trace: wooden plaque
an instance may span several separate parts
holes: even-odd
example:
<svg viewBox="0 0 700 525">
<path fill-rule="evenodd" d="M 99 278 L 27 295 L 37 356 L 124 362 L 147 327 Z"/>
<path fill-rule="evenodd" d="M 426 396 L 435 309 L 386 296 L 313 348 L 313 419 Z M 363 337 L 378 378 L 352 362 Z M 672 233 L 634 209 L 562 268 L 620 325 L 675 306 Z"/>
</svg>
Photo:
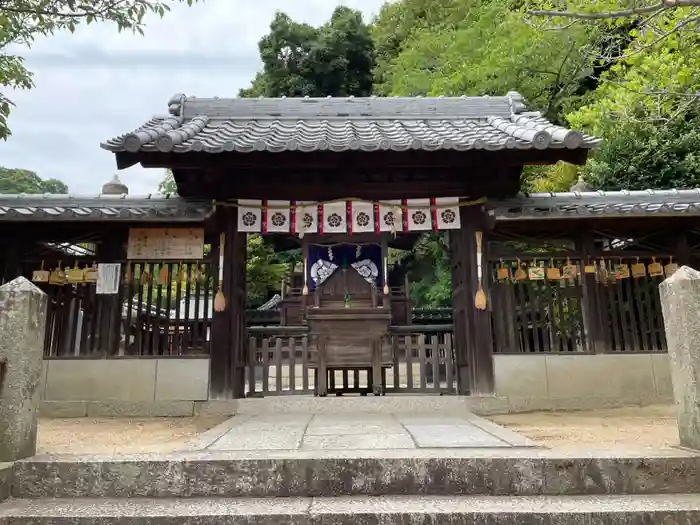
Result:
<svg viewBox="0 0 700 525">
<path fill-rule="evenodd" d="M 127 259 L 134 260 L 201 260 L 204 256 L 204 230 L 200 228 L 130 228 L 127 254 Z"/>
</svg>

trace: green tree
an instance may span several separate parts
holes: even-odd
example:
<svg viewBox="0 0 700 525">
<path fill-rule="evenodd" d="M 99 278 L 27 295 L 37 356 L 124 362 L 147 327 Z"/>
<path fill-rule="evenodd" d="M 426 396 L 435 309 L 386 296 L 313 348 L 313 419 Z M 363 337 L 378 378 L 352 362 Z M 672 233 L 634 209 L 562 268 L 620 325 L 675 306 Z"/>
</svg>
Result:
<svg viewBox="0 0 700 525">
<path fill-rule="evenodd" d="M 399 264 L 405 268 L 411 285 L 411 299 L 415 307 L 432 308 L 449 306 L 452 302 L 452 290 L 450 252 L 448 235 L 444 232 L 425 234 L 421 236 L 411 250 L 400 252 L 393 264 Z"/>
<path fill-rule="evenodd" d="M 66 29 L 73 32 L 80 23 L 109 22 L 116 24 L 118 30 L 132 30 L 142 34 L 144 18 L 149 13 L 155 13 L 162 16 L 170 9 L 170 5 L 179 2 L 191 5 L 198 0 L 2 0 L 0 4 L 0 87 L 12 89 L 29 89 L 33 87 L 32 74 L 26 68 L 22 57 L 8 50 L 9 46 L 29 46 L 38 37 L 52 34 L 57 31 Z M 0 91 L 0 138 L 6 139 L 10 134 L 7 121 L 13 102 Z"/>
<path fill-rule="evenodd" d="M 580 167 L 561 161 L 552 166 L 529 166 L 524 168 L 522 189 L 527 192 L 566 192 L 576 183 L 581 171 Z"/>
<path fill-rule="evenodd" d="M 608 21 L 615 23 L 630 19 L 635 20 L 650 28 L 654 27 L 660 19 L 668 15 L 674 16 L 678 13 L 693 16 L 695 20 L 700 20 L 700 16 L 694 8 L 700 7 L 700 0 L 600 0 L 595 2 L 578 2 L 570 4 L 566 2 L 552 2 L 532 1 L 527 4 L 527 14 L 533 17 L 544 18 L 555 24 L 559 23 L 563 20 L 569 21 Z M 668 34 L 686 29 L 688 24 L 678 24 L 671 27 L 666 27 L 664 31 L 656 35 L 662 38 Z"/>
<path fill-rule="evenodd" d="M 368 96 L 372 90 L 372 70 L 374 66 L 374 48 L 369 27 L 364 23 L 360 12 L 340 5 L 335 9 L 329 22 L 317 28 L 304 23 L 295 22 L 286 14 L 278 11 L 270 26 L 270 32 L 259 41 L 259 49 L 264 68 L 254 79 L 250 88 L 241 90 L 239 95 L 243 97 L 265 96 L 274 97 L 287 96 L 291 97 L 308 96 L 312 97 L 333 96 Z"/>
<path fill-rule="evenodd" d="M 632 38 L 621 59 L 602 75 L 601 83 L 595 92 L 586 97 L 584 105 L 566 116 L 574 127 L 585 130 L 604 139 L 603 145 L 582 170 L 585 179 L 600 189 L 615 189 L 680 188 L 697 187 L 700 182 L 697 155 L 698 126 L 700 122 L 700 49 L 697 45 L 697 36 L 684 31 L 675 31 L 658 41 L 655 33 L 644 28 L 631 31 Z M 693 18 L 686 10 L 666 10 L 657 16 L 655 23 L 664 25 L 670 30 Z"/>
<path fill-rule="evenodd" d="M 589 161 L 583 169 L 585 179 L 598 189 L 608 190 L 663 189 L 687 189 L 700 187 L 700 157 L 697 146 L 700 142 L 700 116 L 696 111 L 662 124 L 658 123 L 654 124 L 634 122 L 618 127 L 616 132 L 609 135 L 603 147 Z"/>
<path fill-rule="evenodd" d="M 376 90 L 379 94 L 411 96 L 422 95 L 501 95 L 514 88 L 523 94 L 533 109 L 540 109 L 552 120 L 559 122 L 563 106 L 568 108 L 585 89 L 596 64 L 588 51 L 599 43 L 596 27 L 583 26 L 565 31 L 539 31 L 526 21 L 519 10 L 520 1 L 508 0 L 404 0 L 383 6 L 373 28 L 377 53 Z"/>
<path fill-rule="evenodd" d="M 166 168 L 164 177 L 162 181 L 158 185 L 158 192 L 162 194 L 178 194 L 177 185 L 174 178 L 172 171 Z"/>
<path fill-rule="evenodd" d="M 22 193 L 29 194 L 42 194 L 46 193 L 57 194 L 64 194 L 68 193 L 68 188 L 66 184 L 56 179 L 52 179 L 42 180 L 35 172 L 22 169 L 15 169 L 0 167 L 0 193 L 7 194 L 18 194 Z"/>
<path fill-rule="evenodd" d="M 272 247 L 259 235 L 249 235 L 247 243 L 246 275 L 247 295 L 247 300 L 249 307 L 256 307 L 268 300 L 268 295 L 271 291 L 280 289 L 283 280 L 289 273 L 289 266 L 279 261 Z"/>
</svg>

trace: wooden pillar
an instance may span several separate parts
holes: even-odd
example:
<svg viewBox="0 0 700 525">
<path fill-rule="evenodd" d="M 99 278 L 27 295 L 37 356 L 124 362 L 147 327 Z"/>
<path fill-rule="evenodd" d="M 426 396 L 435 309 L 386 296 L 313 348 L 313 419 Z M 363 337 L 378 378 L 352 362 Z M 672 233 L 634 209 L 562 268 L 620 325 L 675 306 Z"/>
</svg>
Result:
<svg viewBox="0 0 700 525">
<path fill-rule="evenodd" d="M 120 287 L 120 293 L 113 295 L 96 295 L 96 306 L 99 313 L 98 322 L 97 343 L 94 348 L 109 355 L 114 355 L 118 354 L 121 329 L 121 306 L 123 298 L 123 293 Z M 96 247 L 96 259 L 98 263 L 121 263 L 126 260 L 129 228 L 120 228 L 110 231 Z"/>
<path fill-rule="evenodd" d="M 482 205 L 473 207 L 461 207 L 460 212 L 461 230 L 451 232 L 451 247 L 453 290 L 453 321 L 455 337 L 455 349 L 458 372 L 458 393 L 465 395 L 488 395 L 494 393 L 493 338 L 491 324 L 490 298 L 486 310 L 478 310 L 475 305 L 475 297 L 478 287 L 477 255 L 476 232 L 482 232 L 483 237 L 482 266 L 482 286 L 488 298 L 490 278 L 488 262 L 488 237 L 486 213 Z"/>
<path fill-rule="evenodd" d="M 452 230 L 450 234 L 450 248 L 452 275 L 452 294 L 454 351 L 458 386 L 458 393 L 462 395 L 468 395 L 471 390 L 469 354 L 469 345 L 467 339 L 471 329 L 471 325 L 467 307 L 467 273 L 465 267 L 463 244 L 463 234 L 461 230 Z"/>
<path fill-rule="evenodd" d="M 224 235 L 223 246 L 219 246 L 219 252 L 223 257 L 222 282 L 216 284 L 216 294 L 219 290 L 219 285 L 225 298 L 226 306 L 222 312 L 213 312 L 210 351 L 210 399 L 220 399 L 243 398 L 245 394 L 246 338 L 245 304 L 246 296 L 245 266 L 246 262 L 246 234 L 237 231 L 237 216 L 234 208 L 223 208 L 217 211 L 219 228 Z M 222 264 L 220 256 L 218 264 Z"/>
<path fill-rule="evenodd" d="M 583 338 L 587 351 L 595 353 L 605 353 L 606 342 L 603 327 L 602 316 L 605 308 L 601 303 L 600 291 L 595 274 L 585 274 L 585 266 L 595 260 L 593 232 L 587 231 L 582 233 L 576 241 L 576 249 L 581 258 L 579 266 L 582 300 Z"/>
</svg>

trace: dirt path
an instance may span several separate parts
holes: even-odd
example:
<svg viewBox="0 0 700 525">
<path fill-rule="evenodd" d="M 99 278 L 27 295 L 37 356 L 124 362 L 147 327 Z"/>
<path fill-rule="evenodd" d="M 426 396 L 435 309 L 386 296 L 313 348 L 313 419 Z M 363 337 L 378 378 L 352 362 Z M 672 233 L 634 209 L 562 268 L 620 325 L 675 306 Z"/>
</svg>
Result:
<svg viewBox="0 0 700 525">
<path fill-rule="evenodd" d="M 559 449 L 579 449 L 583 447 L 602 449 L 613 447 L 650 450 L 667 449 L 678 445 L 678 438 L 675 407 L 667 405 L 569 412 L 543 412 L 494 416 L 489 418 L 495 422 L 510 428 L 547 447 Z"/>
<path fill-rule="evenodd" d="M 189 439 L 224 421 L 226 417 L 201 416 L 192 418 L 115 418 L 43 419 L 39 421 L 38 442 L 38 453 L 72 454 L 99 453 L 107 454 L 149 452 L 166 452 L 175 450 Z"/>
</svg>

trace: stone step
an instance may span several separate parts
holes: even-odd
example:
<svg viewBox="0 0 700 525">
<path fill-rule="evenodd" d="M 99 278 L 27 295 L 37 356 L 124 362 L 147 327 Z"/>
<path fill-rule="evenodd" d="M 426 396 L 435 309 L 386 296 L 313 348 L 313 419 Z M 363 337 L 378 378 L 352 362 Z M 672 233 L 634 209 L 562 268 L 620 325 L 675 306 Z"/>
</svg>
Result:
<svg viewBox="0 0 700 525">
<path fill-rule="evenodd" d="M 17 498 L 152 497 L 293 497 L 414 494 L 518 496 L 544 495 L 663 494 L 700 494 L 700 456 L 680 451 L 647 455 L 623 454 L 593 457 L 588 454 L 564 454 L 560 452 L 528 449 L 466 449 L 418 450 L 341 451 L 186 452 L 167 455 L 76 456 L 39 456 L 13 464 L 12 495 Z"/>
<path fill-rule="evenodd" d="M 274 524 L 295 525 L 401 525 L 417 523 L 424 525 L 482 525 L 487 524 L 510 525 L 538 524 L 559 525 L 688 525 L 700 523 L 700 495 L 657 495 L 653 496 L 618 496 L 492 497 L 388 496 L 371 497 L 235 499 L 219 498 L 211 499 L 142 499 L 8 500 L 0 505 L 0 525 L 177 525 L 181 524 L 214 525 Z"/>
</svg>

